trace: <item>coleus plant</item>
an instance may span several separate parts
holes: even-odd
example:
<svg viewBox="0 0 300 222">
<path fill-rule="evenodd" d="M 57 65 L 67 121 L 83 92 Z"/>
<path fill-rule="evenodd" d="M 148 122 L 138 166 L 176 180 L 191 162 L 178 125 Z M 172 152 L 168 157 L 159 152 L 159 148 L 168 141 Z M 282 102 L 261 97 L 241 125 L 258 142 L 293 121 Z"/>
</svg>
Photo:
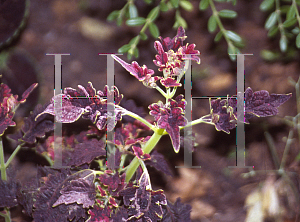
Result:
<svg viewBox="0 0 300 222">
<path fill-rule="evenodd" d="M 199 51 L 195 49 L 195 44 L 183 44 L 186 38 L 184 29 L 179 26 L 176 37 L 172 38 L 161 38 L 153 44 L 157 52 L 154 63 L 163 75 L 154 75 L 154 70 L 148 69 L 146 65 L 141 66 L 135 61 L 130 64 L 113 55 L 114 59 L 118 62 L 132 75 L 147 87 L 158 90 L 165 98 L 165 102 L 161 101 L 149 105 L 150 114 L 155 121 L 147 120 L 137 113 L 133 113 L 120 105 L 123 97 L 115 86 L 110 90 L 106 85 L 103 91 L 96 91 L 91 82 L 85 87 L 79 85 L 77 89 L 65 88 L 64 93 L 53 97 L 51 101 L 43 106 L 38 105 L 24 121 L 24 125 L 15 134 L 7 135 L 11 139 L 17 141 L 18 145 L 8 160 L 5 162 L 2 142 L 0 147 L 1 167 L 0 194 L 0 215 L 4 217 L 6 221 L 11 221 L 9 208 L 20 205 L 24 208 L 23 213 L 33 218 L 35 222 L 72 221 L 103 222 L 116 221 L 127 221 L 152 222 L 161 221 L 168 222 L 191 221 L 190 216 L 191 207 L 183 203 L 179 199 L 173 204 L 167 200 L 163 190 L 153 190 L 147 166 L 151 166 L 168 175 L 173 175 L 163 155 L 154 150 L 162 135 L 168 134 L 175 152 L 178 153 L 180 148 L 180 130 L 187 126 L 203 123 L 215 125 L 216 130 L 221 130 L 227 133 L 237 125 L 237 100 L 233 98 L 210 100 L 210 110 L 209 114 L 189 123 L 185 117 L 185 108 L 186 102 L 183 95 L 176 95 L 177 88 L 181 86 L 180 82 L 192 60 L 200 64 Z M 52 167 L 56 158 L 62 158 L 62 167 L 58 168 L 50 167 L 38 167 L 38 174 L 36 178 L 31 179 L 25 184 L 20 184 L 7 174 L 6 170 L 17 153 L 23 147 L 30 147 L 45 158 Z M 277 115 L 277 108 L 291 97 L 292 95 L 270 94 L 265 90 L 254 92 L 249 87 L 245 92 L 245 105 L 244 122 L 249 123 L 249 119 L 255 116 L 261 117 Z M 54 147 L 55 137 L 53 133 L 55 110 L 55 101 L 61 101 L 61 110 L 59 119 L 56 115 L 56 121 L 63 123 L 73 123 L 81 118 L 90 120 L 89 130 L 84 131 L 77 135 L 68 136 L 63 133 L 60 157 L 55 156 Z M 16 107 L 25 101 L 29 94 L 38 84 L 33 84 L 23 95 L 21 100 L 17 101 L 17 96 L 12 95 L 7 85 L 1 83 L 0 88 L 1 114 L 0 118 L 0 131 L 2 136 L 7 127 L 16 125 L 12 120 Z M 112 144 L 115 148 L 115 152 L 112 157 L 117 168 L 109 168 L 106 159 L 106 144 Z M 114 141 L 107 141 L 105 135 L 106 131 L 113 131 L 115 135 Z M 122 117 L 128 115 L 136 120 L 122 123 Z M 152 135 L 144 137 L 140 135 L 142 131 L 152 131 Z M 108 102 L 108 96 L 114 96 L 114 103 Z"/>
</svg>

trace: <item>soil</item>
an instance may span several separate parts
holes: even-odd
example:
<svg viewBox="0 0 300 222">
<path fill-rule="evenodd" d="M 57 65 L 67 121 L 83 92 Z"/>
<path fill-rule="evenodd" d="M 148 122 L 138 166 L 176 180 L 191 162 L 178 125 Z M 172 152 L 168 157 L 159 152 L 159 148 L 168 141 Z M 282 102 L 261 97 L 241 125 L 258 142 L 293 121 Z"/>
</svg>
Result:
<svg viewBox="0 0 300 222">
<path fill-rule="evenodd" d="M 216 131 L 213 126 L 202 124 L 192 127 L 197 145 L 193 154 L 193 166 L 201 166 L 201 169 L 174 168 L 183 165 L 184 156 L 183 147 L 178 155 L 173 152 L 169 137 L 165 136 L 157 149 L 167 157 L 175 176 L 171 178 L 151 170 L 151 179 L 155 189 L 161 188 L 165 190 L 168 199 L 174 202 L 180 196 L 183 202 L 191 204 L 193 208 L 191 215 L 193 221 L 209 222 L 244 222 L 248 211 L 244 202 L 250 193 L 263 186 L 270 177 L 269 170 L 275 170 L 274 161 L 264 134 L 267 130 L 273 138 L 280 160 L 286 144 L 284 140 L 288 135 L 290 128 L 282 121 L 283 116 L 296 116 L 296 104 L 295 89 L 288 81 L 288 76 L 297 81 L 299 77 L 299 53 L 292 59 L 286 59 L 286 55 L 281 54 L 279 59 L 274 62 L 266 62 L 261 58 L 260 53 L 262 49 L 279 50 L 278 38 L 269 39 L 263 25 L 268 14 L 259 10 L 260 1 L 239 0 L 235 8 L 230 4 L 217 4 L 218 11 L 223 8 L 236 10 L 238 14 L 237 19 L 224 21 L 225 27 L 238 33 L 245 39 L 245 47 L 241 49 L 241 53 L 254 55 L 245 56 L 245 88 L 250 87 L 255 91 L 264 89 L 272 93 L 293 93 L 292 98 L 279 108 L 279 113 L 277 117 L 253 118 L 245 128 L 246 166 L 251 166 L 263 173 L 247 178 L 241 177 L 242 173 L 248 172 L 248 168 L 228 168 L 235 165 L 236 133 L 233 129 L 230 134 Z M 14 67 L 12 77 L 3 75 L 3 79 L 12 89 L 13 93 L 21 93 L 34 82 L 39 82 L 38 90 L 29 98 L 28 105 L 22 105 L 16 116 L 16 121 L 21 120 L 21 116 L 27 115 L 34 105 L 38 103 L 44 104 L 53 97 L 54 81 L 54 57 L 45 55 L 49 53 L 71 53 L 62 57 L 62 87 L 76 88 L 78 84 L 85 86 L 90 80 L 96 89 L 102 90 L 106 82 L 106 58 L 98 53 L 117 53 L 118 48 L 127 43 L 139 33 L 139 27 L 118 26 L 114 23 L 107 22 L 106 18 L 111 11 L 120 9 L 126 1 L 84 0 L 30 0 L 30 12 L 26 27 L 11 49 L 10 67 Z M 182 16 L 186 19 L 188 26 L 186 30 L 187 42 L 196 44 L 196 49 L 200 50 L 201 65 L 192 64 L 193 84 L 192 97 L 236 95 L 236 62 L 231 61 L 227 54 L 227 45 L 224 39 L 216 44 L 213 40 L 215 36 L 207 31 L 207 21 L 211 14 L 210 10 L 198 11 L 199 1 L 192 1 L 195 10 L 188 12 L 182 11 Z M 115 84 L 126 99 L 132 99 L 140 107 L 144 107 L 144 113 L 148 115 L 148 105 L 163 99 L 159 93 L 145 87 L 123 69 L 119 64 L 115 63 Z M 20 152 L 14 166 L 18 169 L 17 177 L 22 181 L 36 173 L 36 164 L 44 164 L 35 153 Z M 154 39 L 150 37 L 139 44 L 140 55 L 137 61 L 141 64 L 145 64 L 150 68 L 158 70 L 152 62 L 156 53 L 153 47 Z M 287 157 L 286 169 L 296 173 L 292 179 L 299 193 L 300 188 L 299 171 L 299 162 L 294 159 L 299 153 L 299 142 L 296 138 Z M 172 37 L 177 33 L 173 28 L 175 12 L 161 13 L 157 21 L 161 37 Z M 208 99 L 193 99 L 193 120 L 209 113 Z M 300 206 L 291 207 L 287 201 L 283 201 L 284 221 L 300 221 L 299 214 Z M 139 10 L 139 16 L 146 16 L 153 6 L 140 0 L 135 2 Z M 19 208 L 13 208 L 12 213 L 13 221 L 32 221 L 24 216 Z M 6 154 L 12 151 L 6 148 Z M 282 180 L 277 176 L 276 182 Z M 185 93 L 182 89 L 179 93 Z M 124 60 L 129 61 L 123 56 Z"/>
</svg>

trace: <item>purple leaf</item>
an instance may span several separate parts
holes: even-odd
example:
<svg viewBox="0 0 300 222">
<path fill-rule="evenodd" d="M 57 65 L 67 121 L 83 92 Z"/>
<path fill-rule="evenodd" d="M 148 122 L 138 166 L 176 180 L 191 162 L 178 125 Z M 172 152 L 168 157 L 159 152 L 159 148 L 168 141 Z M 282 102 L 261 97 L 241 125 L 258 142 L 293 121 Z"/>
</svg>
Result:
<svg viewBox="0 0 300 222">
<path fill-rule="evenodd" d="M 124 61 L 118 57 L 114 55 L 111 56 L 118 62 L 132 75 L 136 77 L 139 81 L 144 81 L 148 75 L 149 76 L 150 76 L 154 74 L 154 72 L 152 69 L 148 69 L 146 65 L 143 65 L 141 68 L 137 62 L 133 61 L 132 64 L 129 64 Z"/>
<path fill-rule="evenodd" d="M 124 204 L 129 207 L 128 210 L 128 215 L 130 216 L 127 221 L 138 221 L 138 219 L 145 221 L 158 221 L 162 218 L 163 214 L 162 210 L 162 206 L 167 204 L 166 198 L 162 190 L 153 191 L 149 189 L 148 182 L 148 177 L 145 172 L 141 177 L 137 186 L 129 187 L 119 193 L 123 198 Z"/>
<path fill-rule="evenodd" d="M 108 174 L 104 174 L 99 177 L 100 182 L 105 186 L 106 186 L 109 193 L 113 196 L 119 196 L 119 192 L 124 189 L 125 185 L 126 187 L 125 178 L 125 174 L 119 175 L 119 173 L 116 173 L 112 175 Z"/>
<path fill-rule="evenodd" d="M 43 116 L 38 118 L 37 117 L 43 109 L 45 108 L 40 105 L 37 105 L 34 110 L 30 113 L 29 117 L 24 118 L 24 124 L 22 127 L 22 131 L 24 134 L 21 140 L 32 144 L 36 142 L 36 137 L 40 138 L 44 137 L 46 133 L 53 130 L 54 128 L 54 124 L 52 120 L 47 119 L 47 116 Z"/>
<path fill-rule="evenodd" d="M 160 41 L 155 41 L 154 47 L 159 54 L 155 56 L 156 60 L 153 61 L 155 65 L 159 67 L 159 71 L 164 72 L 164 77 L 171 77 L 180 75 L 184 73 L 185 60 L 187 59 L 197 61 L 195 62 L 200 63 L 200 58 L 196 55 L 200 55 L 199 51 L 194 49 L 196 44 L 189 44 L 187 43 L 184 47 L 183 42 L 186 38 L 184 29 L 181 27 L 179 27 L 176 36 L 172 39 L 168 37 L 166 38 L 159 37 Z M 162 84 L 165 85 L 170 85 L 163 81 Z"/>
<path fill-rule="evenodd" d="M 185 29 L 184 31 L 183 27 L 179 27 L 177 31 L 177 35 L 172 39 L 169 37 L 164 38 L 160 37 L 159 38 L 162 44 L 164 51 L 168 51 L 171 50 L 176 51 L 180 48 L 179 47 L 183 46 L 183 41 L 188 37 L 186 36 L 185 35 Z"/>
<path fill-rule="evenodd" d="M 169 77 L 165 79 L 162 79 L 160 80 L 161 84 L 167 88 L 172 87 L 180 87 L 181 85 L 181 83 L 176 83 L 178 82 L 174 79 L 170 77 Z"/>
<path fill-rule="evenodd" d="M 70 159 L 67 163 L 68 166 L 79 166 L 86 163 L 90 163 L 96 158 L 100 156 L 104 156 L 106 155 L 105 144 L 102 140 L 98 141 L 98 140 L 94 138 L 95 139 L 85 141 L 82 143 L 75 144 L 75 148 L 67 154 Z"/>
<path fill-rule="evenodd" d="M 169 104 L 165 105 L 161 102 L 155 103 L 150 105 L 149 107 L 150 111 L 150 115 L 154 116 L 155 119 L 159 128 L 161 128 L 166 129 L 171 139 L 173 147 L 175 152 L 178 153 L 180 148 L 180 130 L 179 126 L 184 126 L 188 123 L 187 122 L 186 118 L 184 117 L 185 103 L 186 103 L 184 99 L 183 100 L 183 95 L 178 95 L 175 100 L 171 99 L 168 100 Z"/>
<path fill-rule="evenodd" d="M 103 92 L 99 90 L 97 94 L 91 83 L 89 81 L 87 89 L 80 85 L 78 86 L 78 90 L 73 89 L 69 87 L 64 89 L 64 94 L 58 95 L 53 97 L 49 106 L 42 112 L 36 117 L 38 117 L 46 113 L 53 115 L 57 114 L 56 116 L 57 120 L 63 123 L 70 123 L 74 122 L 80 118 L 80 116 L 85 119 L 89 119 L 96 125 L 99 130 L 103 130 L 107 123 L 107 130 L 110 131 L 116 126 L 117 121 L 121 120 L 123 114 L 122 109 L 116 108 L 113 106 L 119 104 L 123 97 L 123 95 L 119 93 L 118 89 L 114 85 L 113 90 L 109 91 L 106 85 Z M 55 113 L 54 107 L 55 99 L 61 101 L 62 109 Z M 108 103 L 106 99 L 101 97 L 107 97 L 113 93 L 114 99 L 114 103 Z M 109 111 L 110 110 L 114 110 L 114 115 Z M 114 121 L 110 121 L 110 120 L 114 118 Z"/>
<path fill-rule="evenodd" d="M 278 114 L 278 107 L 289 99 L 293 94 L 273 94 L 269 95 L 268 91 L 264 90 L 254 92 L 249 86 L 245 92 L 245 105 L 244 122 L 249 123 L 249 119 L 255 116 L 260 117 L 273 116 Z M 238 119 L 237 114 L 237 100 L 234 98 L 223 99 L 223 101 L 219 98 L 211 101 L 211 114 L 204 120 L 214 123 L 217 130 L 219 131 L 221 130 L 227 133 L 231 132 L 228 130 L 235 128 Z"/>
<path fill-rule="evenodd" d="M 23 206 L 24 210 L 22 212 L 32 217 L 34 201 L 35 201 L 38 190 L 38 180 L 36 176 L 26 180 L 28 181 L 24 184 L 22 184 L 22 187 L 18 190 L 17 197 L 18 203 Z"/>
<path fill-rule="evenodd" d="M 63 123 L 71 123 L 77 121 L 83 113 L 84 113 L 85 109 L 81 107 L 77 107 L 73 105 L 71 101 L 69 100 L 73 99 L 62 94 L 58 95 L 53 97 L 51 102 L 44 111 L 40 113 L 37 117 L 37 118 L 42 115 L 46 113 L 56 116 L 56 120 Z M 61 99 L 61 107 L 60 111 L 56 113 L 54 108 L 56 99 L 57 100 L 60 101 Z"/>
<path fill-rule="evenodd" d="M 128 218 L 128 213 L 126 209 L 122 206 L 120 207 L 118 207 L 115 213 L 115 215 L 114 213 L 111 217 L 111 221 L 117 221 L 115 222 L 119 221 L 121 222 L 122 221 L 126 221 Z"/>
<path fill-rule="evenodd" d="M 81 218 L 87 218 L 86 211 L 82 205 L 78 205 L 77 203 L 72 203 L 67 205 L 63 204 L 59 205 L 55 207 L 52 207 L 54 203 L 58 200 L 61 195 L 60 191 L 65 187 L 70 185 L 70 181 L 87 177 L 94 174 L 92 170 L 86 170 L 70 175 L 70 171 L 69 173 L 68 170 L 61 170 L 61 172 L 57 172 L 52 174 L 45 178 L 44 186 L 39 189 L 34 206 L 36 208 L 33 214 L 34 221 L 54 222 L 63 221 L 70 221 L 74 220 L 77 221 Z"/>
<path fill-rule="evenodd" d="M 151 153 L 151 159 L 145 161 L 145 164 L 149 165 L 162 172 L 166 174 L 166 175 L 173 176 L 173 173 L 170 168 L 168 164 L 163 155 L 159 153 L 155 150 Z"/>
<path fill-rule="evenodd" d="M 21 99 L 20 103 L 24 103 L 28 97 L 31 92 L 38 86 L 38 83 L 35 83 L 33 84 L 26 90 L 25 91 L 22 95 L 22 99 Z"/>
<path fill-rule="evenodd" d="M 19 188 L 19 184 L 13 181 L 4 181 L 0 179 L 0 208 L 8 207 L 12 207 L 17 205 L 18 204 L 17 199 L 17 192 Z"/>
<path fill-rule="evenodd" d="M 70 184 L 62 188 L 63 189 L 59 192 L 62 194 L 59 198 L 53 205 L 53 207 L 55 207 L 61 204 L 69 204 L 73 203 L 82 204 L 84 208 L 87 208 L 93 205 L 95 201 L 96 195 L 95 187 L 94 183 L 95 175 L 93 174 L 88 175 L 90 176 L 85 176 L 84 178 L 80 178 L 70 181 Z"/>
<path fill-rule="evenodd" d="M 258 91 L 254 92 L 253 91 L 250 87 L 248 87 L 245 92 L 245 113 L 251 115 L 247 118 L 251 118 L 254 115 L 260 117 L 272 116 L 277 115 L 279 111 L 278 111 L 277 107 L 278 107 L 287 101 L 292 95 L 291 93 L 287 94 L 273 94 L 269 95 L 269 92 L 265 90 Z M 246 122 L 248 121 L 247 119 Z"/>
<path fill-rule="evenodd" d="M 110 216 L 112 209 L 111 209 L 107 207 L 103 208 L 96 205 L 93 208 L 88 211 L 88 213 L 90 216 L 90 218 L 85 222 L 110 222 Z"/>
<path fill-rule="evenodd" d="M 2 83 L 0 85 L 0 103 L 2 104 L 4 100 L 4 98 L 8 98 L 12 96 L 11 92 L 10 94 L 11 90 L 6 84 Z"/>
<path fill-rule="evenodd" d="M 133 152 L 134 150 L 134 155 L 139 159 L 144 160 L 142 161 L 149 160 L 151 158 L 149 154 L 144 154 L 143 150 L 139 147 L 137 146 L 132 146 Z"/>
<path fill-rule="evenodd" d="M 181 203 L 180 200 L 181 202 L 180 198 L 177 198 L 175 203 L 173 204 L 175 205 L 171 204 L 168 200 L 168 202 L 167 206 L 163 206 L 163 217 L 161 221 L 164 222 L 177 222 L 182 221 L 187 222 L 191 222 L 190 215 L 191 209 L 192 209 L 190 205 Z"/>
<path fill-rule="evenodd" d="M 16 125 L 14 121 L 12 121 L 13 115 L 15 114 L 11 113 L 7 113 L 7 109 L 4 107 L 0 107 L 0 136 L 2 136 L 7 128 L 9 127 L 7 126 L 14 126 Z"/>
</svg>

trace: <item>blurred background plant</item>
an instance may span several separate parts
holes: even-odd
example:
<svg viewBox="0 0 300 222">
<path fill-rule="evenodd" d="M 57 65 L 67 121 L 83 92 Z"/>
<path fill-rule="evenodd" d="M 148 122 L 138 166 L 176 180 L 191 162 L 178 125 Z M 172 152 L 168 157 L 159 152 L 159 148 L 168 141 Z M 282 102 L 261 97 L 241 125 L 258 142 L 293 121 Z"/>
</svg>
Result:
<svg viewBox="0 0 300 222">
<path fill-rule="evenodd" d="M 187 29 L 188 25 L 185 19 L 182 15 L 181 11 L 191 11 L 195 10 L 195 6 L 198 1 L 180 0 L 162 0 L 158 1 L 148 0 L 143 1 L 149 5 L 150 11 L 146 17 L 139 15 L 139 11 L 135 4 L 135 0 L 128 0 L 121 9 L 112 11 L 107 18 L 108 21 L 115 21 L 118 26 L 125 24 L 128 26 L 136 26 L 141 27 L 138 35 L 131 39 L 131 41 L 118 49 L 119 53 L 127 53 L 129 60 L 132 56 L 139 57 L 138 45 L 140 41 L 148 38 L 148 31 L 155 40 L 161 34 L 155 20 L 160 16 L 160 13 L 175 11 L 174 22 L 173 28 L 175 29 L 181 26 Z M 280 34 L 279 40 L 280 52 L 286 54 L 288 58 L 295 57 L 297 53 L 296 50 L 300 48 L 300 19 L 298 7 L 300 4 L 300 0 L 287 0 L 283 1 L 277 0 L 264 0 L 260 5 L 259 9 L 264 12 L 271 12 L 266 19 L 265 24 L 265 29 L 268 30 L 268 38 L 274 38 Z M 213 39 L 217 44 L 223 37 L 227 44 L 227 49 L 230 59 L 234 61 L 236 59 L 234 55 L 240 53 L 240 49 L 244 47 L 245 41 L 241 36 L 234 31 L 226 28 L 222 21 L 236 19 L 238 15 L 236 11 L 231 9 L 224 9 L 223 5 L 221 10 L 218 10 L 220 4 L 224 4 L 226 8 L 229 2 L 235 7 L 237 4 L 237 0 L 199 0 L 199 11 L 211 10 L 211 15 L 207 22 L 207 28 L 210 33 L 214 33 L 219 30 Z M 260 55 L 265 59 L 270 61 L 278 59 L 280 55 L 279 51 L 263 49 Z"/>
</svg>

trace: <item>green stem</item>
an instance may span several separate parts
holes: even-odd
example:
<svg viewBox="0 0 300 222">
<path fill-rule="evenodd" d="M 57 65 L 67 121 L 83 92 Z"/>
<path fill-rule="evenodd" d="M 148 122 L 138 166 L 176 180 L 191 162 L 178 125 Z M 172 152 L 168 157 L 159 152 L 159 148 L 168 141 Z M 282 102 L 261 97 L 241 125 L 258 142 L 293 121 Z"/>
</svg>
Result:
<svg viewBox="0 0 300 222">
<path fill-rule="evenodd" d="M 155 130 L 155 126 L 150 123 L 145 119 L 134 113 L 123 108 L 119 106 L 115 106 L 121 109 L 124 109 L 122 110 L 126 113 L 124 114 L 132 117 L 138 120 L 143 123 L 147 126 L 154 131 Z"/>
<path fill-rule="evenodd" d="M 300 17 L 297 4 L 296 1 L 297 0 L 292 0 L 292 5 L 294 6 L 296 14 L 297 21 L 299 26 L 300 26 Z"/>
<path fill-rule="evenodd" d="M 2 139 L 1 135 L 0 138 L 0 162 L 1 166 L 0 164 L 1 170 L 1 179 L 5 181 L 7 180 L 6 168 L 5 164 L 4 153 Z"/>
<path fill-rule="evenodd" d="M 0 211 L 0 216 L 4 217 L 5 218 L 5 222 L 11 222 L 10 212 L 8 208 L 5 208 L 4 212 L 6 213 L 1 213 Z"/>
<path fill-rule="evenodd" d="M 6 169 L 7 168 L 13 159 L 19 151 L 24 143 L 21 144 L 17 146 L 17 147 L 11 155 L 5 164 Z"/>
<path fill-rule="evenodd" d="M 143 148 L 143 152 L 146 154 L 149 154 L 153 149 L 156 145 L 162 136 L 164 132 L 164 129 L 156 129 L 151 137 L 144 146 Z M 126 177 L 125 181 L 128 182 L 130 181 L 137 169 L 139 165 L 140 164 L 138 159 L 135 157 L 128 166 L 126 172 Z"/>
<path fill-rule="evenodd" d="M 274 163 L 276 169 L 279 169 L 280 165 L 279 157 L 278 156 L 275 145 L 274 141 L 271 135 L 266 131 L 264 134 L 266 139 L 272 155 Z"/>
<path fill-rule="evenodd" d="M 1 178 L 3 181 L 7 181 L 6 166 L 5 164 L 4 153 L 2 139 L 1 135 L 0 138 L 0 158 L 1 166 L 0 164 L 1 170 Z M 5 222 L 11 222 L 11 220 L 9 208 L 5 207 L 4 210 L 5 213 L 1 213 L 0 215 L 5 218 Z"/>
<path fill-rule="evenodd" d="M 204 119 L 203 121 L 204 118 L 210 115 L 209 113 L 208 115 L 206 115 L 198 119 L 188 123 L 186 126 L 181 126 L 179 127 L 180 129 L 181 130 L 187 127 L 189 127 L 200 123 L 204 123 L 212 125 L 214 125 L 214 123 L 205 121 Z M 167 135 L 168 133 L 166 131 L 162 134 L 164 135 Z"/>
<path fill-rule="evenodd" d="M 281 39 L 285 39 L 285 40 L 287 39 L 285 31 L 282 20 L 281 16 L 280 1 L 281 0 L 275 0 L 275 2 L 276 12 L 275 10 L 277 17 L 278 27 L 281 35 Z"/>
<path fill-rule="evenodd" d="M 172 98 L 170 97 L 171 91 L 171 89 L 169 88 L 167 88 L 167 95 L 166 100 L 166 104 L 168 104 L 168 99 Z"/>
<path fill-rule="evenodd" d="M 286 161 L 290 147 L 292 143 L 293 134 L 293 130 L 292 128 L 289 132 L 289 133 L 286 144 L 283 155 L 280 167 L 280 169 L 283 169 L 285 166 Z"/>
<path fill-rule="evenodd" d="M 159 86 L 158 86 L 156 86 L 155 89 L 157 89 L 166 99 L 167 95 Z"/>
<path fill-rule="evenodd" d="M 47 153 L 43 154 L 41 154 L 47 161 L 51 167 L 52 165 L 53 167 L 54 162 L 51 158 L 50 155 L 49 157 Z"/>
<path fill-rule="evenodd" d="M 171 93 L 170 94 L 170 98 L 173 98 L 176 92 L 177 88 L 178 87 L 174 87 Z M 178 82 L 179 82 L 179 81 L 178 80 Z"/>
</svg>

